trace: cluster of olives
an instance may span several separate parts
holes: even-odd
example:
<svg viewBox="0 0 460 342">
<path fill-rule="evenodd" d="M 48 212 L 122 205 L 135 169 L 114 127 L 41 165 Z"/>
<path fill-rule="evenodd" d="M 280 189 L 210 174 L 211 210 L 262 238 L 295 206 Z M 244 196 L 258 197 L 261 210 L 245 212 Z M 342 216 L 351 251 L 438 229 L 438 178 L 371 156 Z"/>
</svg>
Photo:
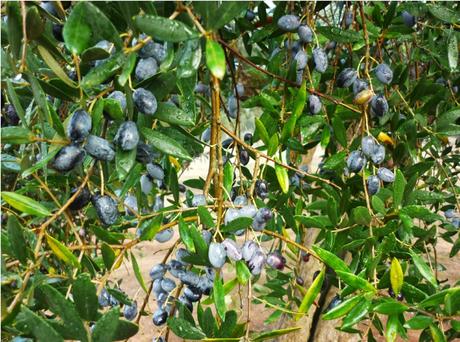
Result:
<svg viewBox="0 0 460 342">
<path fill-rule="evenodd" d="M 444 214 L 447 220 L 456 228 L 460 228 L 460 213 L 456 211 L 453 209 L 447 209 Z"/>
<path fill-rule="evenodd" d="M 120 302 L 104 288 L 103 288 L 101 292 L 98 297 L 98 301 L 100 306 L 104 308 L 105 307 L 110 307 L 119 306 Z M 132 320 L 137 316 L 138 312 L 137 301 L 133 301 L 129 304 L 124 304 L 123 309 L 123 315 L 126 319 L 131 321 Z"/>
<path fill-rule="evenodd" d="M 347 165 L 345 171 L 345 175 L 350 172 L 359 173 L 365 166 L 369 158 L 372 162 L 372 163 L 378 166 L 385 160 L 385 150 L 384 146 L 380 144 L 371 136 L 367 136 L 362 138 L 361 146 L 361 150 L 356 150 L 351 152 L 347 159 Z M 384 167 L 379 167 L 376 175 L 369 176 L 367 180 L 367 190 L 370 195 L 374 195 L 380 190 L 380 182 L 389 183 L 393 182 L 395 178 L 394 172 Z"/>
</svg>

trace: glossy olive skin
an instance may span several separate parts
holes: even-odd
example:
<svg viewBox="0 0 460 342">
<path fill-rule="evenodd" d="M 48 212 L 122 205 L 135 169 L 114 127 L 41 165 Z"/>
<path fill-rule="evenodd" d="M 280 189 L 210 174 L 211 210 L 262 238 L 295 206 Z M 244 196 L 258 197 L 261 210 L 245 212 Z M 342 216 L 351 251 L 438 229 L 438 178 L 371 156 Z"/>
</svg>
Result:
<svg viewBox="0 0 460 342">
<path fill-rule="evenodd" d="M 75 143 L 79 143 L 83 142 L 85 138 L 89 135 L 92 127 L 92 120 L 90 115 L 86 111 L 79 109 L 74 112 L 71 117 L 68 123 L 67 130 L 67 134 L 70 140 Z"/>
<path fill-rule="evenodd" d="M 118 210 L 116 201 L 107 195 L 103 196 L 99 195 L 95 195 L 92 199 L 92 202 L 95 207 L 97 215 L 103 224 L 107 225 L 111 225 L 115 223 L 118 217 Z"/>
<path fill-rule="evenodd" d="M 70 171 L 76 167 L 77 165 L 81 163 L 85 155 L 85 151 L 78 146 L 73 144 L 64 147 L 57 153 L 51 166 L 56 170 L 60 172 L 66 172 Z"/>
<path fill-rule="evenodd" d="M 67 207 L 71 210 L 79 210 L 85 207 L 91 200 L 91 194 L 88 188 L 84 187 L 79 193 L 72 203 Z M 70 197 L 71 197 L 77 192 L 79 188 L 77 187 L 72 189 L 70 193 Z"/>
</svg>

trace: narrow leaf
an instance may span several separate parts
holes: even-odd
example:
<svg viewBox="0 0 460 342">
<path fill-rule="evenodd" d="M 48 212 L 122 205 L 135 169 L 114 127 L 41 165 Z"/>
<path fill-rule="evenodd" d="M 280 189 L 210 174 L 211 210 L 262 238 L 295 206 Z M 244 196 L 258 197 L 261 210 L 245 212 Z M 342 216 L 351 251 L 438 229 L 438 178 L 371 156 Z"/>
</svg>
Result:
<svg viewBox="0 0 460 342">
<path fill-rule="evenodd" d="M 215 41 L 211 39 L 207 39 L 206 44 L 206 60 L 207 66 L 212 74 L 218 79 L 222 80 L 225 74 L 226 69 L 225 54 L 223 49 L 221 45 Z"/>
<path fill-rule="evenodd" d="M 396 295 L 400 293 L 403 283 L 403 277 L 404 279 L 402 268 L 398 260 L 399 259 L 393 258 L 392 263 L 391 261 L 390 276 L 391 285 L 393 290 Z"/>
<path fill-rule="evenodd" d="M 3 191 L 1 194 L 2 200 L 6 201 L 10 205 L 14 208 L 24 213 L 41 217 L 50 216 L 51 214 L 45 207 L 36 201 L 26 196 L 14 192 L 10 192 Z"/>
<path fill-rule="evenodd" d="M 302 314 L 306 313 L 309 309 L 316 297 L 320 291 L 324 280 L 325 274 L 325 268 L 323 268 L 320 273 L 315 279 L 312 283 L 312 284 L 306 293 L 300 305 L 298 310 L 299 314 L 296 317 L 297 322 L 302 316 Z"/>
</svg>

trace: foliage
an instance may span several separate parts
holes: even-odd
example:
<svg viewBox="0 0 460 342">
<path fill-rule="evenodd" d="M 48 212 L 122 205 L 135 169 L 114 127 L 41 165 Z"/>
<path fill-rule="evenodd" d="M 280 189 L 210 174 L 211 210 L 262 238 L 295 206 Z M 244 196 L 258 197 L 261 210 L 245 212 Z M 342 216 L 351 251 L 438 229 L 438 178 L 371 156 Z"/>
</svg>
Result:
<svg viewBox="0 0 460 342">
<path fill-rule="evenodd" d="M 298 331 L 296 322 L 317 305 L 325 320 L 335 319 L 338 330 L 375 340 L 372 333 L 384 335 L 389 342 L 408 335 L 408 330 L 421 330 L 420 341 L 447 341 L 460 337 L 460 291 L 458 279 L 441 279 L 437 272 L 443 268 L 437 257 L 438 242 L 450 245 L 450 258 L 458 258 L 460 210 L 459 163 L 460 129 L 458 53 L 459 3 L 379 2 L 279 2 L 271 9 L 263 2 L 22 2 L 10 1 L 2 4 L 2 331 L 5 336 L 21 336 L 38 340 L 122 340 L 137 334 L 141 315 L 152 315 L 144 305 L 155 296 L 159 307 L 153 314 L 154 325 L 167 324 L 166 339 L 170 331 L 183 339 L 263 340 Z M 252 301 L 265 304 L 273 312 L 266 322 L 275 322 L 281 315 L 292 319 L 292 326 L 258 333 L 231 308 L 225 298 L 241 286 L 252 287 Z M 176 226 L 180 235 L 163 260 L 145 279 L 132 250 L 150 240 L 161 250 L 161 243 L 171 239 Z M 128 297 L 110 275 L 124 264 L 131 264 L 140 289 L 136 299 Z M 179 175 L 206 150 L 210 157 L 209 169 L 198 178 L 179 183 Z M 306 282 L 297 275 L 310 255 L 323 265 L 313 281 Z M 316 148 L 325 152 L 319 169 L 308 170 L 304 161 Z M 240 121 L 243 113 L 251 113 L 255 132 L 243 132 Z M 337 287 L 339 296 L 328 309 L 318 300 Z M 307 234 L 317 234 L 313 247 L 305 244 Z M 363 320 L 374 329 L 360 332 Z M 167 270 L 178 280 L 163 278 Z"/>
</svg>

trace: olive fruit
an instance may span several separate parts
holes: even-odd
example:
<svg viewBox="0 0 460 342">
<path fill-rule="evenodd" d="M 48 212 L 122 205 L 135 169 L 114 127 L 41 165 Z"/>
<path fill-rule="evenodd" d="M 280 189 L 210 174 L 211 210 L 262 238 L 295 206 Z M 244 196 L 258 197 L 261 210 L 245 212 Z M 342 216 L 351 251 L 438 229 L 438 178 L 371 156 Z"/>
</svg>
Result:
<svg viewBox="0 0 460 342">
<path fill-rule="evenodd" d="M 454 209 L 449 209 L 444 212 L 445 217 L 448 219 L 454 218 L 456 215 L 456 213 Z"/>
<path fill-rule="evenodd" d="M 8 124 L 10 125 L 8 126 L 17 126 L 19 123 L 20 119 L 15 108 L 12 104 L 6 104 L 5 107 L 5 112 Z"/>
<path fill-rule="evenodd" d="M 323 73 L 325 72 L 328 66 L 328 61 L 326 52 L 323 49 L 319 48 L 315 48 L 313 51 L 313 59 L 315 67 L 315 68 L 318 72 Z"/>
<path fill-rule="evenodd" d="M 384 95 L 380 94 L 372 97 L 370 104 L 372 113 L 380 117 L 382 116 L 388 111 L 389 107 L 388 103 Z"/>
<path fill-rule="evenodd" d="M 234 240 L 227 238 L 222 243 L 223 246 L 226 252 L 227 257 L 231 260 L 236 261 L 241 260 L 242 258 L 242 253 L 241 249 L 236 243 Z"/>
<path fill-rule="evenodd" d="M 110 298 L 111 296 L 105 288 L 104 287 L 98 297 L 98 302 L 101 307 L 108 307 L 110 304 Z"/>
<path fill-rule="evenodd" d="M 182 283 L 189 286 L 193 286 L 197 287 L 201 280 L 201 278 L 195 273 L 191 271 L 184 271 L 186 272 L 179 273 L 179 275 L 178 277 Z"/>
<path fill-rule="evenodd" d="M 347 10 L 344 15 L 344 21 L 345 25 L 347 28 L 352 25 L 353 21 L 353 12 L 351 10 Z"/>
<path fill-rule="evenodd" d="M 96 159 L 106 161 L 112 161 L 115 157 L 115 152 L 111 144 L 107 140 L 94 135 L 89 135 L 86 142 L 84 148 L 87 153 Z"/>
<path fill-rule="evenodd" d="M 201 136 L 201 140 L 204 142 L 209 142 L 211 137 L 211 128 L 210 127 L 206 128 L 203 132 Z"/>
<path fill-rule="evenodd" d="M 114 141 L 117 145 L 121 147 L 122 150 L 127 151 L 131 150 L 137 147 L 139 140 L 139 133 L 137 127 L 135 123 L 131 121 L 126 121 L 120 126 L 115 136 Z"/>
<path fill-rule="evenodd" d="M 91 117 L 85 110 L 79 109 L 74 112 L 70 118 L 67 128 L 67 134 L 69 138 L 72 142 L 79 143 L 83 142 L 83 141 L 89 134 L 91 130 L 92 126 L 92 122 Z"/>
<path fill-rule="evenodd" d="M 205 196 L 200 194 L 196 194 L 192 199 L 191 203 L 192 205 L 192 207 L 205 206 L 206 204 L 206 200 Z"/>
<path fill-rule="evenodd" d="M 286 263 L 286 260 L 278 251 L 267 254 L 266 263 L 274 269 L 283 270 Z"/>
<path fill-rule="evenodd" d="M 123 205 L 124 203 L 125 210 L 127 215 L 131 215 L 133 216 L 138 212 L 138 208 L 137 199 L 134 195 L 127 195 L 125 199 Z"/>
<path fill-rule="evenodd" d="M 363 105 L 369 102 L 373 96 L 374 94 L 372 90 L 368 89 L 365 89 L 356 94 L 353 100 L 354 103 L 359 105 Z"/>
<path fill-rule="evenodd" d="M 296 276 L 296 283 L 301 286 L 305 285 L 304 284 L 304 279 L 302 277 L 298 276 L 297 278 Z"/>
<path fill-rule="evenodd" d="M 183 305 L 191 312 L 193 312 L 193 305 L 184 294 L 180 296 L 179 295 L 178 301 Z"/>
<path fill-rule="evenodd" d="M 147 171 L 150 177 L 154 178 L 152 179 L 163 180 L 165 176 L 165 174 L 163 169 L 160 164 L 155 163 L 150 163 L 146 165 Z"/>
<path fill-rule="evenodd" d="M 312 93 L 309 97 L 308 102 L 309 100 L 309 109 L 311 114 L 318 114 L 321 110 L 322 106 L 321 101 L 319 97 L 313 94 Z"/>
<path fill-rule="evenodd" d="M 351 68 L 344 68 L 339 74 L 337 78 L 337 86 L 343 88 L 347 88 L 353 84 L 357 78 L 357 73 L 355 69 Z"/>
<path fill-rule="evenodd" d="M 411 15 L 408 11 L 403 11 L 401 14 L 404 24 L 408 27 L 412 27 L 416 24 L 416 20 L 415 16 Z"/>
<path fill-rule="evenodd" d="M 137 81 L 142 81 L 149 78 L 154 76 L 157 73 L 158 69 L 158 65 L 156 59 L 152 57 L 147 57 L 149 58 L 140 59 L 136 67 L 135 72 L 135 76 Z"/>
<path fill-rule="evenodd" d="M 385 149 L 383 145 L 377 144 L 374 149 L 373 153 L 371 155 L 371 159 L 374 164 L 380 164 L 384 161 L 385 157 Z"/>
<path fill-rule="evenodd" d="M 202 234 L 201 232 L 203 238 L 207 245 L 209 245 L 211 241 L 212 237 L 212 233 L 211 232 L 206 230 L 202 230 Z"/>
<path fill-rule="evenodd" d="M 125 111 L 127 104 L 127 102 L 125 94 L 123 92 L 116 90 L 109 94 L 107 98 L 116 100 L 118 101 L 123 112 Z"/>
<path fill-rule="evenodd" d="M 172 279 L 168 278 L 163 278 L 161 281 L 161 287 L 165 292 L 169 293 L 175 289 L 176 285 L 176 284 Z"/>
<path fill-rule="evenodd" d="M 308 57 L 306 53 L 303 49 L 300 49 L 296 54 L 294 58 L 294 60 L 296 63 L 296 69 L 299 70 L 304 70 L 307 65 Z"/>
<path fill-rule="evenodd" d="M 138 310 L 137 307 L 137 302 L 135 301 L 130 304 L 132 305 L 124 305 L 123 311 L 123 315 L 126 319 L 130 321 L 134 319 L 137 315 Z"/>
<path fill-rule="evenodd" d="M 233 139 L 231 138 L 227 138 L 229 139 L 224 139 L 226 140 L 222 141 L 222 146 L 224 149 L 228 149 L 232 144 L 233 143 Z"/>
<path fill-rule="evenodd" d="M 234 205 L 238 206 L 240 205 L 245 206 L 243 205 L 247 205 L 248 201 L 247 197 L 243 195 L 238 195 L 233 201 Z"/>
<path fill-rule="evenodd" d="M 158 308 L 154 313 L 152 319 L 154 325 L 156 326 L 160 326 L 166 323 L 168 316 L 167 312 L 161 308 Z"/>
<path fill-rule="evenodd" d="M 253 256 L 259 248 L 255 242 L 251 240 L 247 240 L 243 245 L 242 250 L 242 255 L 244 260 L 248 262 L 248 261 L 252 259 Z"/>
<path fill-rule="evenodd" d="M 242 97 L 245 95 L 245 89 L 243 84 L 241 83 L 237 83 L 235 89 L 236 87 L 236 92 L 234 88 L 234 94 L 241 98 Z"/>
<path fill-rule="evenodd" d="M 248 266 L 250 270 L 253 275 L 259 275 L 261 272 L 264 266 L 266 261 L 266 257 L 262 251 L 258 250 L 248 262 Z"/>
<path fill-rule="evenodd" d="M 167 242 L 168 241 L 173 237 L 174 233 L 175 232 L 171 229 L 166 229 L 159 232 L 155 235 L 155 240 L 161 243 Z"/>
<path fill-rule="evenodd" d="M 262 199 L 264 199 L 268 197 L 268 185 L 266 181 L 264 180 L 257 180 L 255 186 L 255 191 L 258 196 Z"/>
<path fill-rule="evenodd" d="M 226 251 L 223 245 L 219 243 L 211 242 L 209 247 L 208 254 L 208 258 L 212 266 L 216 268 L 221 268 L 225 263 L 226 255 L 227 257 Z"/>
<path fill-rule="evenodd" d="M 247 150 L 243 148 L 240 148 L 239 153 L 239 159 L 242 165 L 247 165 L 249 162 L 249 154 Z"/>
<path fill-rule="evenodd" d="M 248 9 L 245 14 L 245 19 L 249 21 L 251 21 L 255 19 L 255 15 L 256 16 L 254 11 L 250 9 Z"/>
<path fill-rule="evenodd" d="M 210 94 L 210 89 L 209 85 L 204 84 L 200 82 L 198 83 L 197 83 L 194 89 L 194 93 L 195 91 L 196 93 L 209 96 Z"/>
<path fill-rule="evenodd" d="M 159 153 L 155 152 L 152 148 L 152 147 L 144 143 L 139 142 L 137 146 L 136 155 L 136 161 L 137 161 L 143 164 L 147 164 L 151 162 L 154 158 L 159 157 Z"/>
<path fill-rule="evenodd" d="M 298 33 L 300 41 L 304 43 L 309 43 L 313 41 L 313 33 L 311 29 L 308 25 L 300 25 L 298 28 Z"/>
<path fill-rule="evenodd" d="M 93 195 L 92 202 L 96 210 L 97 215 L 103 224 L 108 225 L 114 224 L 118 217 L 118 210 L 116 201 L 112 198 L 106 195 L 103 196 L 99 195 Z"/>
<path fill-rule="evenodd" d="M 342 302 L 339 296 L 337 295 L 333 297 L 331 301 L 328 305 L 326 309 L 326 313 L 327 312 L 331 310 L 337 306 Z"/>
<path fill-rule="evenodd" d="M 277 24 L 280 29 L 285 32 L 295 32 L 298 28 L 300 26 L 300 22 L 298 17 L 294 15 L 285 15 L 281 17 L 278 20 Z"/>
<path fill-rule="evenodd" d="M 230 208 L 225 212 L 224 222 L 226 225 L 232 221 L 239 217 L 239 210 L 234 208 Z"/>
<path fill-rule="evenodd" d="M 181 262 L 177 260 L 172 259 L 168 264 L 168 269 L 170 274 L 175 277 L 180 279 L 181 274 L 184 274 L 185 272 L 185 265 Z"/>
<path fill-rule="evenodd" d="M 213 281 L 208 278 L 209 277 L 203 276 L 201 276 L 199 281 L 197 285 L 196 285 L 197 287 L 203 294 L 208 295 L 210 294 L 213 288 Z"/>
<path fill-rule="evenodd" d="M 356 78 L 353 84 L 353 92 L 355 96 L 360 93 L 360 92 L 369 88 L 368 82 L 364 80 L 357 78 Z"/>
<path fill-rule="evenodd" d="M 150 177 L 146 175 L 142 175 L 140 178 L 141 191 L 146 195 L 150 194 L 150 193 L 153 188 L 153 183 Z"/>
<path fill-rule="evenodd" d="M 69 206 L 68 208 L 71 210 L 79 210 L 86 206 L 90 201 L 91 199 L 91 194 L 87 187 L 83 187 L 82 189 L 74 200 Z M 76 187 L 72 189 L 70 193 L 70 197 L 71 197 L 77 192 L 79 188 L 77 187 Z"/>
<path fill-rule="evenodd" d="M 377 175 L 382 181 L 386 183 L 390 183 L 394 181 L 395 180 L 395 176 L 393 172 L 390 170 L 384 167 L 380 167 L 377 171 Z"/>
<path fill-rule="evenodd" d="M 238 108 L 237 98 L 233 95 L 232 95 L 228 97 L 227 107 L 229 115 L 232 118 L 237 118 Z"/>
<path fill-rule="evenodd" d="M 379 177 L 375 176 L 376 175 L 371 175 L 367 180 L 367 188 L 368 192 L 370 195 L 374 195 L 379 191 L 380 187 L 380 181 Z"/>
<path fill-rule="evenodd" d="M 186 288 L 185 286 L 184 293 L 185 297 L 191 302 L 197 302 L 201 299 L 202 295 L 201 291 L 197 288 L 193 286 L 187 286 Z"/>
<path fill-rule="evenodd" d="M 247 217 L 252 218 L 256 215 L 257 211 L 256 207 L 252 205 L 244 205 L 238 212 L 238 216 L 241 217 Z"/>
<path fill-rule="evenodd" d="M 167 270 L 167 266 L 165 264 L 161 263 L 152 267 L 152 268 L 149 273 L 149 275 L 152 280 L 161 279 L 165 274 Z"/>
<path fill-rule="evenodd" d="M 374 71 L 376 76 L 379 81 L 385 84 L 389 84 L 392 82 L 393 76 L 393 72 L 387 64 L 383 63 L 377 66 Z"/>
<path fill-rule="evenodd" d="M 85 151 L 76 145 L 71 144 L 60 149 L 54 158 L 52 165 L 54 169 L 60 172 L 67 172 L 71 170 L 80 163 L 81 163 L 85 155 Z"/>
<path fill-rule="evenodd" d="M 362 138 L 361 145 L 362 152 L 368 157 L 370 157 L 374 152 L 374 150 L 377 144 L 372 136 L 366 136 Z"/>
<path fill-rule="evenodd" d="M 134 103 L 135 104 L 138 111 L 146 115 L 152 115 L 156 112 L 157 108 L 157 101 L 153 93 L 143 88 L 139 88 L 134 91 L 133 95 L 133 99 Z"/>
<path fill-rule="evenodd" d="M 347 160 L 347 165 L 348 169 L 352 172 L 358 173 L 362 169 L 366 162 L 366 159 L 364 155 L 361 151 L 352 151 L 349 156 Z"/>
</svg>

